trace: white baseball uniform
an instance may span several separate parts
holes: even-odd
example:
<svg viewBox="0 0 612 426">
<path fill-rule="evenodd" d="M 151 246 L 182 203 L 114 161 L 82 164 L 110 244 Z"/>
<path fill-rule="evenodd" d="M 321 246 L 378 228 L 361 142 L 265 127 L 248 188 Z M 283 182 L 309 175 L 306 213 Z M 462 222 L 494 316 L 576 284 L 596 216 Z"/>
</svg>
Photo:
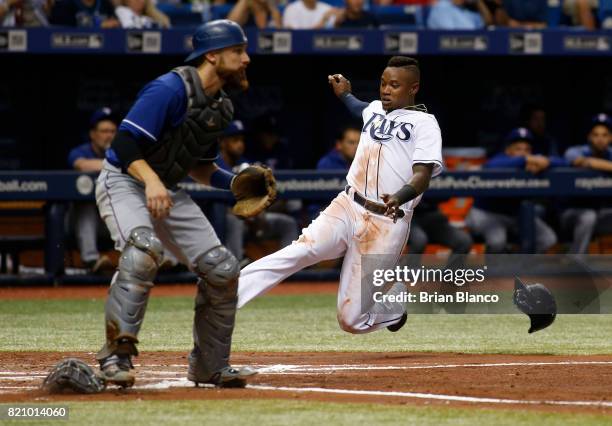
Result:
<svg viewBox="0 0 612 426">
<path fill-rule="evenodd" d="M 331 203 L 302 233 L 298 240 L 283 249 L 250 264 L 241 271 L 238 292 L 239 308 L 255 297 L 266 292 L 297 271 L 321 261 L 338 258 L 344 256 L 340 279 L 337 304 L 337 318 L 342 329 L 352 333 L 366 333 L 395 324 L 402 317 L 378 314 L 362 307 L 361 269 L 362 255 L 371 254 L 389 255 L 397 261 L 407 241 L 413 209 L 420 201 L 420 196 L 400 206 L 406 215 L 395 224 L 391 218 L 368 211 L 352 199 L 355 191 L 369 200 L 382 203 L 381 195 L 394 193 L 411 180 L 413 163 L 430 163 L 434 165 L 432 176 L 437 176 L 443 169 L 440 128 L 434 116 L 417 110 L 399 109 L 385 114 L 380 101 L 374 101 L 364 109 L 362 115 L 364 124 L 357 151 L 347 176 L 348 187 L 335 198 Z"/>
</svg>

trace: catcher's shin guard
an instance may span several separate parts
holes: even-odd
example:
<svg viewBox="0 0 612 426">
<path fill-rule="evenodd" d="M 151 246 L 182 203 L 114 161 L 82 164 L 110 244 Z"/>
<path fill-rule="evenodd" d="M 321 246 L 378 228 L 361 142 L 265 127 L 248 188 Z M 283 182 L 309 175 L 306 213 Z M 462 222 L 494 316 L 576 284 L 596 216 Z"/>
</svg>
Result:
<svg viewBox="0 0 612 426">
<path fill-rule="evenodd" d="M 235 257 L 224 246 L 217 246 L 200 257 L 197 262 L 197 269 L 200 276 L 195 304 L 195 310 L 193 330 L 194 348 L 190 356 L 189 379 L 195 382 L 209 382 L 214 375 L 229 366 L 229 359 L 231 347 L 231 340 L 235 321 L 239 265 Z"/>
<path fill-rule="evenodd" d="M 161 242 L 154 234 L 152 229 L 145 227 L 139 227 L 132 231 L 120 259 L 118 271 L 115 275 L 111 284 L 105 308 L 106 324 L 106 343 L 98 353 L 96 357 L 100 362 L 112 355 L 137 355 L 138 353 L 135 345 L 138 341 L 137 336 L 143 321 L 150 291 L 153 286 L 153 280 L 163 257 L 163 250 Z"/>
</svg>

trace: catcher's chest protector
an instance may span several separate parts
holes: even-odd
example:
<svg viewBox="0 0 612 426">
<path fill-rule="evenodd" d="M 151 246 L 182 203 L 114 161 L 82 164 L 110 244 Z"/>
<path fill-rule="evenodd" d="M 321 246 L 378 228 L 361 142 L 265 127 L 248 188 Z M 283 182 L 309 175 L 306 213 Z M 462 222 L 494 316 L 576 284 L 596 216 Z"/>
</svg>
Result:
<svg viewBox="0 0 612 426">
<path fill-rule="evenodd" d="M 216 158 L 218 149 L 218 139 L 233 117 L 233 106 L 231 101 L 224 92 L 220 90 L 220 97 L 215 100 L 204 93 L 196 68 L 184 65 L 173 70 L 183 80 L 188 98 L 187 117 L 185 121 L 177 127 L 166 131 L 157 143 L 144 153 L 145 159 L 167 187 L 171 188 L 186 177 L 193 168 L 201 161 L 212 161 Z"/>
</svg>

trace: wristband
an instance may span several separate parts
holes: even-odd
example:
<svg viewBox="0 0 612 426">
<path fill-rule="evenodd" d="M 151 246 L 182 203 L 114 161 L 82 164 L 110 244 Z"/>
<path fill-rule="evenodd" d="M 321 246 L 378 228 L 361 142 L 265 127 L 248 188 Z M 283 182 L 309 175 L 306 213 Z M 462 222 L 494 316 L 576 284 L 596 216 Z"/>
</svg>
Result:
<svg viewBox="0 0 612 426">
<path fill-rule="evenodd" d="M 415 188 L 410 184 L 406 184 L 392 196 L 396 197 L 400 206 L 409 201 L 415 198 L 419 195 Z"/>
<path fill-rule="evenodd" d="M 230 190 L 233 179 L 236 175 L 220 168 L 213 172 L 210 179 L 210 183 L 213 187 L 221 189 Z"/>
</svg>

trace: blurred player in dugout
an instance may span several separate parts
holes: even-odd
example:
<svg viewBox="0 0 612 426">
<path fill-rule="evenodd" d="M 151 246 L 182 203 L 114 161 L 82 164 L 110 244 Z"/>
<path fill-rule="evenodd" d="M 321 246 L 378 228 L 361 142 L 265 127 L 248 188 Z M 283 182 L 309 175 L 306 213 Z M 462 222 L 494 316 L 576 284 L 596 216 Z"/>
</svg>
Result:
<svg viewBox="0 0 612 426">
<path fill-rule="evenodd" d="M 584 254 L 588 252 L 589 244 L 597 228 L 609 234 L 612 229 L 612 204 L 608 197 L 584 197 L 572 199 L 561 212 L 560 218 L 562 231 L 572 236 L 572 242 L 569 253 Z M 571 166 L 605 172 L 612 173 L 612 149 L 610 145 L 612 141 L 612 119 L 609 115 L 601 113 L 592 118 L 587 135 L 587 144 L 572 146 L 565 151 L 565 159 Z"/>
<path fill-rule="evenodd" d="M 521 199 L 517 198 L 477 198 L 466 219 L 466 224 L 474 235 L 480 235 L 485 239 L 487 253 L 503 253 L 508 251 L 508 235 L 518 235 L 519 225 L 518 221 Z M 533 154 L 533 145 L 535 138 L 532 132 L 526 128 L 522 127 L 512 130 L 506 137 L 504 150 L 491 158 L 484 164 L 483 168 L 506 168 L 524 170 L 536 174 L 554 167 L 567 166 L 567 162 L 562 158 L 537 154 Z M 536 217 L 535 224 L 536 251 L 543 254 L 557 242 L 557 236 L 554 230 L 540 217 Z"/>
<path fill-rule="evenodd" d="M 339 170 L 348 171 L 351 164 L 355 156 L 361 134 L 361 126 L 355 123 L 352 123 L 341 128 L 336 137 L 334 147 L 318 160 L 316 170 Z M 308 212 L 311 221 L 314 220 L 325 206 L 317 203 L 308 204 Z"/>
<path fill-rule="evenodd" d="M 298 237 L 298 228 L 297 221 L 290 215 L 278 212 L 267 211 L 253 218 L 245 219 L 238 218 L 228 210 L 226 217 L 226 246 L 236 257 L 240 262 L 242 267 L 249 263 L 251 259 L 245 258 L 244 247 L 246 237 L 256 241 L 275 238 L 279 240 L 280 248 L 287 246 Z M 242 168 L 248 166 L 249 162 L 244 156 L 245 148 L 245 127 L 241 121 L 235 120 L 224 130 L 224 135 L 220 140 L 220 153 L 216 163 L 220 168 L 237 174 Z"/>
<path fill-rule="evenodd" d="M 109 232 L 101 219 L 95 201 L 74 203 L 68 216 L 69 224 L 68 229 L 73 227 L 82 262 L 90 272 L 97 273 L 114 270 L 114 266 L 109 257 L 100 254 L 98 250 L 98 238 L 106 236 L 110 240 Z M 71 168 L 84 173 L 99 173 L 102 168 L 102 164 L 107 149 L 110 145 L 117 131 L 116 119 L 110 108 L 104 107 L 97 110 L 92 114 L 89 124 L 89 141 L 72 149 L 68 156 L 68 163 Z"/>
</svg>

